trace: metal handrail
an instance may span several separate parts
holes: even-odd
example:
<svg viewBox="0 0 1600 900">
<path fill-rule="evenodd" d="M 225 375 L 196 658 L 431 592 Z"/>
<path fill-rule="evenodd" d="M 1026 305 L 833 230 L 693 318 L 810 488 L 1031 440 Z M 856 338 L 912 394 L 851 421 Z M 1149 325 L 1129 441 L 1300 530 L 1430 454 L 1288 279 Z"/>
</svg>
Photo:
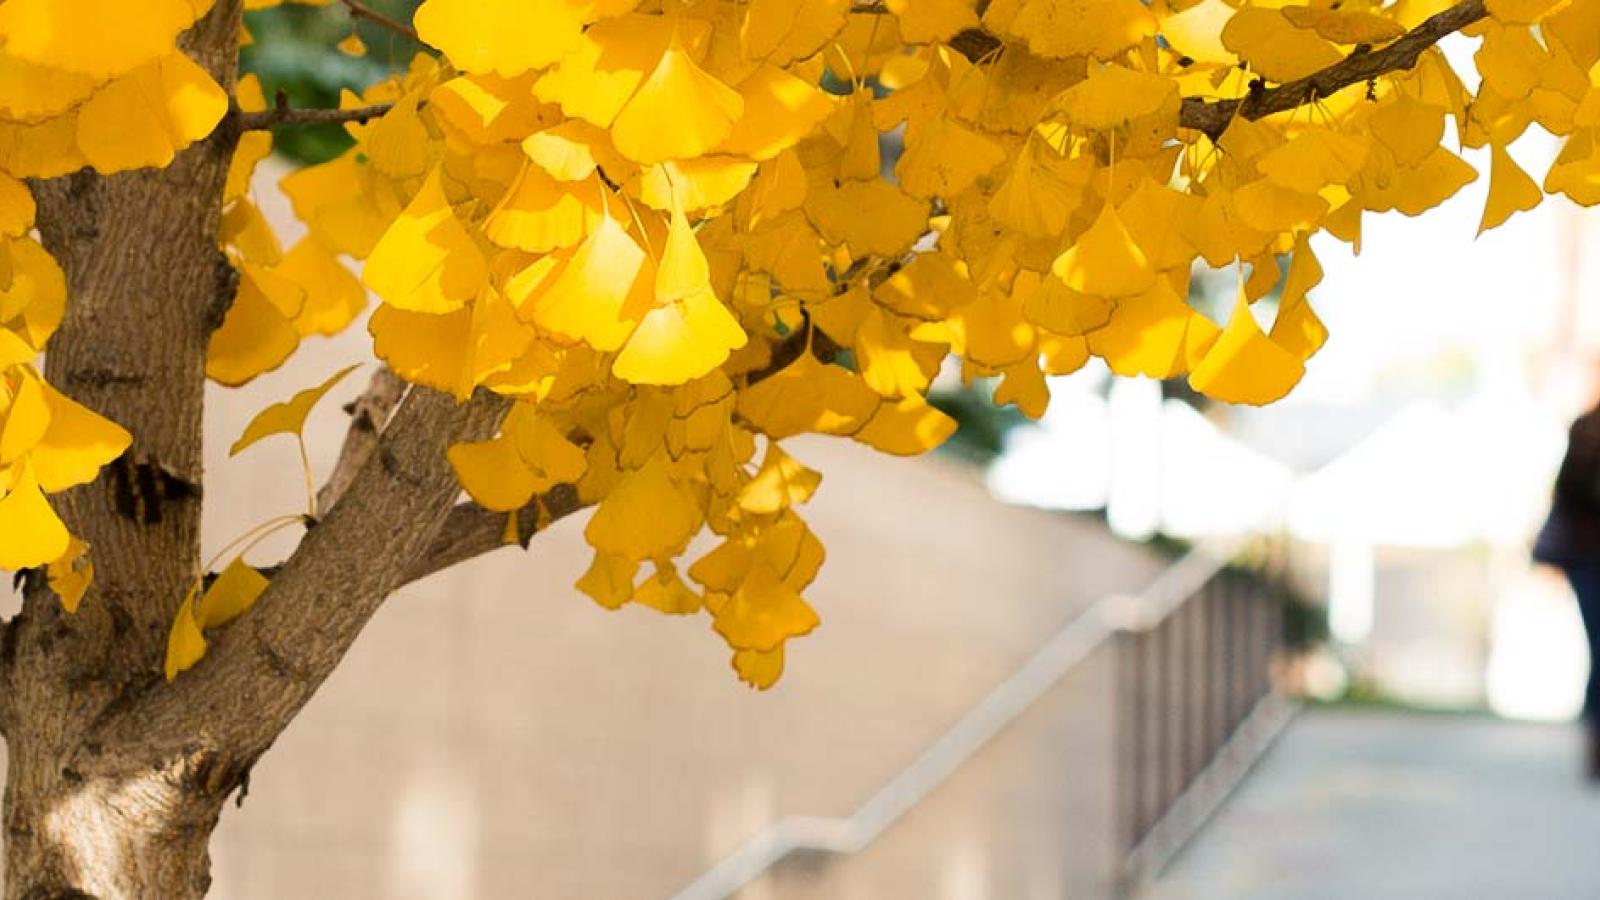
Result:
<svg viewBox="0 0 1600 900">
<path fill-rule="evenodd" d="M 672 900 L 724 900 L 793 854 L 802 853 L 849 855 L 860 852 L 949 778 L 955 771 L 1091 655 L 1121 633 L 1143 633 L 1155 629 L 1234 559 L 1251 537 L 1238 535 L 1204 540 L 1161 573 L 1144 591 L 1133 597 L 1116 595 L 1104 598 L 1066 624 L 1033 655 L 847 817 L 784 817 L 759 833 L 672 896 Z"/>
</svg>

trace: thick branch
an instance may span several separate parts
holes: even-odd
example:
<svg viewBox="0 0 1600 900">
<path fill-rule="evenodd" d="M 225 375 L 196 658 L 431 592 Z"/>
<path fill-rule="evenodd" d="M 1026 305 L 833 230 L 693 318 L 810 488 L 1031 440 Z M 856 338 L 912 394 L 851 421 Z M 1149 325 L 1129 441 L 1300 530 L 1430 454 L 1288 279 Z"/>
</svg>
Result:
<svg viewBox="0 0 1600 900">
<path fill-rule="evenodd" d="M 345 109 L 321 108 L 297 109 L 281 106 L 259 111 L 237 113 L 237 126 L 240 131 L 264 130 L 281 127 L 323 124 L 365 123 L 371 119 L 380 117 L 389 111 L 391 104 L 377 104 L 368 106 Z"/>
<path fill-rule="evenodd" d="M 374 374 L 363 394 L 347 408 L 351 419 L 335 468 L 317 495 L 318 510 L 330 511 L 345 492 L 379 443 L 382 432 L 405 392 L 406 383 L 387 366 L 382 366 Z"/>
<path fill-rule="evenodd" d="M 384 599 L 405 582 L 409 569 L 430 550 L 461 491 L 444 453 L 455 442 L 486 439 L 495 432 L 510 402 L 482 390 L 463 406 L 438 391 L 418 387 L 410 391 L 341 501 L 311 530 L 249 614 L 222 632 L 199 665 L 170 684 L 154 682 L 100 725 L 97 744 L 113 747 L 139 746 L 145 762 L 181 752 L 213 751 L 235 764 L 248 765 L 265 750 L 335 668 Z M 140 765 L 141 759 L 90 758 L 79 761 L 88 770 Z"/>
<path fill-rule="evenodd" d="M 507 513 L 489 511 L 472 503 L 461 503 L 451 511 L 432 545 L 406 573 L 405 582 L 409 583 L 511 544 L 507 544 Z M 584 508 L 573 485 L 560 485 L 517 512 L 517 544 L 526 547 L 536 532 Z"/>
</svg>

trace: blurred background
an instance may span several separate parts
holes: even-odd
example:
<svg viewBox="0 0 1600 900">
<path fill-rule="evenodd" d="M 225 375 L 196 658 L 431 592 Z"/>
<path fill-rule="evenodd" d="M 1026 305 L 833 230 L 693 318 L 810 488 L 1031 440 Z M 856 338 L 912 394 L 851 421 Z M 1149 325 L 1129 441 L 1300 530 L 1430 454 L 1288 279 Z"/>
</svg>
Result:
<svg viewBox="0 0 1600 900">
<path fill-rule="evenodd" d="M 1600 797 L 1583 780 L 1577 715 L 1588 660 L 1578 613 L 1563 577 L 1528 562 L 1571 419 L 1594 403 L 1600 383 L 1600 254 L 1600 218 L 1557 198 L 1474 240 L 1486 177 L 1425 217 L 1367 216 L 1360 257 L 1326 236 L 1312 243 L 1328 274 L 1311 299 L 1332 335 L 1291 397 L 1264 410 L 1212 404 L 1177 383 L 1114 379 L 1098 364 L 1052 382 L 1050 411 L 1036 424 L 990 402 L 992 386 L 945 379 L 937 401 L 963 423 L 950 448 L 923 460 L 891 459 L 844 440 L 797 439 L 791 452 L 826 477 L 806 516 L 830 555 L 810 598 L 825 623 L 790 648 L 786 678 L 765 695 L 741 687 L 704 622 L 598 607 L 571 586 L 589 562 L 579 516 L 538 537 L 527 554 L 507 550 L 409 588 L 386 605 L 340 670 L 253 773 L 248 799 L 225 815 L 214 846 L 216 897 L 866 898 L 1257 897 L 1590 897 L 1600 895 Z M 225 449 L 256 410 L 371 352 L 362 327 L 332 340 L 311 340 L 289 365 L 241 390 L 214 389 L 208 431 L 207 551 L 272 514 L 296 512 L 298 464 L 289 442 L 228 460 Z M 331 51 L 354 28 L 338 7 L 289 7 L 251 14 L 250 68 L 297 105 L 328 105 L 406 61 L 417 48 L 363 25 L 364 58 Z M 287 244 L 300 233 L 275 182 L 295 165 L 341 151 L 339 129 L 286 132 L 254 189 Z M 329 401 L 308 428 L 314 468 L 330 468 L 346 422 Z M 1235 289 L 1229 273 L 1204 273 L 1191 302 L 1220 318 Z M 1531 134 L 1512 148 L 1528 171 L 1544 171 L 1556 144 Z M 407 18 L 407 2 L 373 4 Z"/>
</svg>

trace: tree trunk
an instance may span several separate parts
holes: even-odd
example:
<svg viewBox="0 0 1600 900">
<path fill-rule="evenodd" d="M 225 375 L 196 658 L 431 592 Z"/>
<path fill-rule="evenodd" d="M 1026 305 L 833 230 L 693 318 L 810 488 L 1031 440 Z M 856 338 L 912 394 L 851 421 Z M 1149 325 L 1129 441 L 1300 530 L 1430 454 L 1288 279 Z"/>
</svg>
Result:
<svg viewBox="0 0 1600 900">
<path fill-rule="evenodd" d="M 4 812 L 5 898 L 183 898 L 203 896 L 209 881 L 208 840 L 226 795 L 243 780 L 248 764 L 232 763 L 197 743 L 176 752 L 122 739 L 104 740 L 96 725 L 141 693 L 160 687 L 167 631 L 199 569 L 205 347 L 233 295 L 237 277 L 217 246 L 220 204 L 234 142 L 229 121 L 216 134 L 180 153 L 171 166 L 104 177 L 88 171 L 34 185 L 41 238 L 66 273 L 70 294 L 64 322 L 46 350 L 46 378 L 61 391 L 127 428 L 135 437 L 131 449 L 94 482 L 53 498 L 69 528 L 89 543 L 97 575 L 77 614 L 66 614 L 37 571 L 29 576 L 22 613 L 8 625 L 0 654 L 4 693 L 0 719 L 9 746 Z M 183 38 L 184 49 L 230 91 L 234 83 L 241 0 L 223 0 Z"/>
<path fill-rule="evenodd" d="M 56 744 L 11 741 L 6 791 L 5 899 L 10 900 L 52 900 L 70 898 L 158 898 L 176 900 L 204 897 L 210 883 L 208 844 L 221 810 L 221 797 L 207 793 L 200 783 L 187 783 L 162 771 L 139 772 L 120 778 L 105 776 L 84 777 L 60 764 L 67 752 Z"/>
</svg>

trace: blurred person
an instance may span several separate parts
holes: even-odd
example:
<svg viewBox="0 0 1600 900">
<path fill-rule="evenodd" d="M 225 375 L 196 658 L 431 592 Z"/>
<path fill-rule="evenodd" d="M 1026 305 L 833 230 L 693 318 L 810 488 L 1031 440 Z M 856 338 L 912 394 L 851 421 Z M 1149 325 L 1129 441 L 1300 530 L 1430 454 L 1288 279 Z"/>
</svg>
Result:
<svg viewBox="0 0 1600 900">
<path fill-rule="evenodd" d="M 1589 779 L 1600 782 L 1600 405 L 1581 415 L 1570 428 L 1568 446 L 1556 479 L 1551 510 L 1535 542 L 1532 555 L 1536 561 L 1553 565 L 1564 573 L 1576 596 L 1588 642 L 1590 663 L 1583 715 L 1587 733 L 1587 767 Z"/>
</svg>

